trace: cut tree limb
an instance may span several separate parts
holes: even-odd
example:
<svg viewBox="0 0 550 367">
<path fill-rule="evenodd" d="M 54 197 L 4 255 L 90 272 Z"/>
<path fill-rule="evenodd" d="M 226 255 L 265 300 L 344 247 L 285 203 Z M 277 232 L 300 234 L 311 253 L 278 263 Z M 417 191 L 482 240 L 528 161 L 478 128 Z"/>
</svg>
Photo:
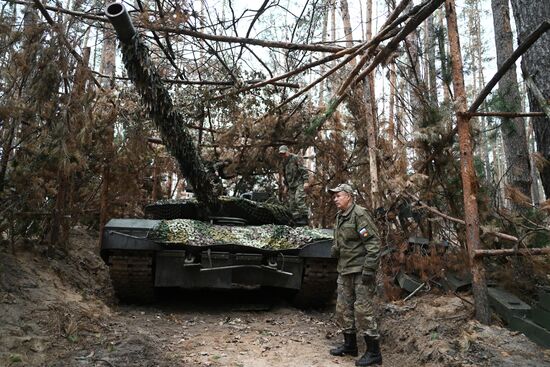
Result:
<svg viewBox="0 0 550 367">
<path fill-rule="evenodd" d="M 550 255 L 550 248 L 546 247 L 547 248 L 533 248 L 513 249 L 515 248 L 509 249 L 479 249 L 475 251 L 475 257 L 499 256 L 508 256 L 517 255 L 521 256 L 540 255 Z"/>
<path fill-rule="evenodd" d="M 502 65 L 491 79 L 481 91 L 478 96 L 467 111 L 470 113 L 476 112 L 479 107 L 493 88 L 504 75 L 512 65 L 516 62 L 518 58 L 528 50 L 544 33 L 550 29 L 550 21 L 545 21 L 523 41 Z"/>
<path fill-rule="evenodd" d="M 464 225 L 467 223 L 464 220 L 450 216 L 442 212 L 435 208 L 430 206 L 414 197 L 413 195 L 408 195 L 412 198 L 419 204 L 421 208 L 425 209 L 441 217 L 450 221 Z M 517 237 L 507 234 L 490 230 L 485 227 L 481 226 L 481 229 L 484 235 L 492 235 L 501 239 L 518 243 L 520 241 Z"/>
</svg>

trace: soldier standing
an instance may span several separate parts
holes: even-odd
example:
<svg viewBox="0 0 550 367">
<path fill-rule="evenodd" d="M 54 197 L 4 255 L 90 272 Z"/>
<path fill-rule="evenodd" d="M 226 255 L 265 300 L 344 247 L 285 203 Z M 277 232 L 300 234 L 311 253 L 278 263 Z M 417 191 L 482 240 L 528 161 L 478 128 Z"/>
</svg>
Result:
<svg viewBox="0 0 550 367">
<path fill-rule="evenodd" d="M 381 363 L 382 359 L 379 343 L 379 333 L 373 310 L 373 301 L 375 294 L 375 281 L 380 249 L 378 233 L 373 221 L 365 208 L 355 204 L 352 187 L 347 184 L 340 184 L 336 188 L 328 190 L 333 194 L 333 200 L 338 209 L 334 231 L 334 242 L 331 250 L 333 256 L 338 258 L 337 302 L 336 309 L 337 320 L 343 330 L 344 338 L 344 344 L 329 351 L 331 355 L 339 356 L 348 355 L 357 356 L 358 352 L 356 336 L 357 331 L 364 335 L 367 348 L 366 352 L 354 365 L 359 366 L 368 366 Z"/>
<path fill-rule="evenodd" d="M 279 147 L 279 156 L 283 158 L 282 166 L 284 181 L 288 199 L 289 207 L 295 221 L 300 224 L 307 224 L 308 218 L 308 211 L 305 200 L 305 190 L 307 190 L 309 186 L 309 176 L 307 170 L 303 164 L 302 158 L 296 154 L 290 153 L 288 148 L 285 144 Z"/>
</svg>

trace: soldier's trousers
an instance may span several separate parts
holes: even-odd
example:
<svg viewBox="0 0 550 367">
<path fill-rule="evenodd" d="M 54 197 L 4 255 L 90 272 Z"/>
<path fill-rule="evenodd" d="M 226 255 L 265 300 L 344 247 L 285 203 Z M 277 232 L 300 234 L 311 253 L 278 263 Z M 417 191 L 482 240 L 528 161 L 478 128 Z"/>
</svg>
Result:
<svg viewBox="0 0 550 367">
<path fill-rule="evenodd" d="M 378 326 L 374 314 L 374 309 L 373 305 L 375 293 L 375 283 L 366 285 L 362 284 L 362 277 L 361 273 L 355 273 L 346 275 L 339 275 L 337 282 L 337 297 L 336 314 L 337 322 L 344 331 L 351 332 L 360 332 L 375 338 L 379 338 Z"/>
<path fill-rule="evenodd" d="M 304 190 L 303 185 L 300 185 L 296 187 L 289 187 L 288 192 L 289 208 L 292 213 L 295 217 L 308 216 L 308 210 L 306 204 L 306 196 Z"/>
</svg>

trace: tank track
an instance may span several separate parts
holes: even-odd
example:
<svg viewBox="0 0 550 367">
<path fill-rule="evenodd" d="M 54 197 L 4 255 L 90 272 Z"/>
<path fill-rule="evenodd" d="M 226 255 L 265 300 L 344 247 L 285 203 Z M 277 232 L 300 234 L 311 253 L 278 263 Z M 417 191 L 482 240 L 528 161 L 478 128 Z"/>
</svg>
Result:
<svg viewBox="0 0 550 367">
<path fill-rule="evenodd" d="M 149 303 L 153 302 L 155 297 L 153 270 L 153 258 L 151 254 L 136 254 L 128 255 L 114 254 L 109 256 L 109 268 L 111 280 L 116 294 L 121 302 L 126 303 Z"/>
<path fill-rule="evenodd" d="M 337 283 L 336 259 L 316 258 L 306 258 L 304 261 L 304 268 L 301 289 L 294 296 L 292 302 L 297 306 L 303 308 L 323 306 L 334 299 Z"/>
</svg>

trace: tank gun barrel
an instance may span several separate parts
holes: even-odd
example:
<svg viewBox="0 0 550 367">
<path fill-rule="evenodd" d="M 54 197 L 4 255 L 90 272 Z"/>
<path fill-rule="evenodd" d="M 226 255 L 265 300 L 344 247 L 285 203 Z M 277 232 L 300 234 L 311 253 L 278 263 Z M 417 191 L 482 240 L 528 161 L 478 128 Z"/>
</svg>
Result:
<svg viewBox="0 0 550 367">
<path fill-rule="evenodd" d="M 125 43 L 129 43 L 136 33 L 136 31 L 134 27 L 128 12 L 125 7 L 122 3 L 115 2 L 107 5 L 105 9 L 105 14 L 112 24 L 115 29 L 117 35 L 121 42 Z"/>
<path fill-rule="evenodd" d="M 169 152 L 178 162 L 181 173 L 193 187 L 196 199 L 212 212 L 216 212 L 219 208 L 219 199 L 214 193 L 214 185 L 196 146 L 192 135 L 186 126 L 186 118 L 181 112 L 176 110 L 168 90 L 164 85 L 156 67 L 149 56 L 150 52 L 133 26 L 129 15 L 123 3 L 114 2 L 107 5 L 105 11 L 106 15 L 113 25 L 121 42 L 122 59 L 128 74 L 140 95 L 143 103 L 156 126 Z"/>
</svg>

